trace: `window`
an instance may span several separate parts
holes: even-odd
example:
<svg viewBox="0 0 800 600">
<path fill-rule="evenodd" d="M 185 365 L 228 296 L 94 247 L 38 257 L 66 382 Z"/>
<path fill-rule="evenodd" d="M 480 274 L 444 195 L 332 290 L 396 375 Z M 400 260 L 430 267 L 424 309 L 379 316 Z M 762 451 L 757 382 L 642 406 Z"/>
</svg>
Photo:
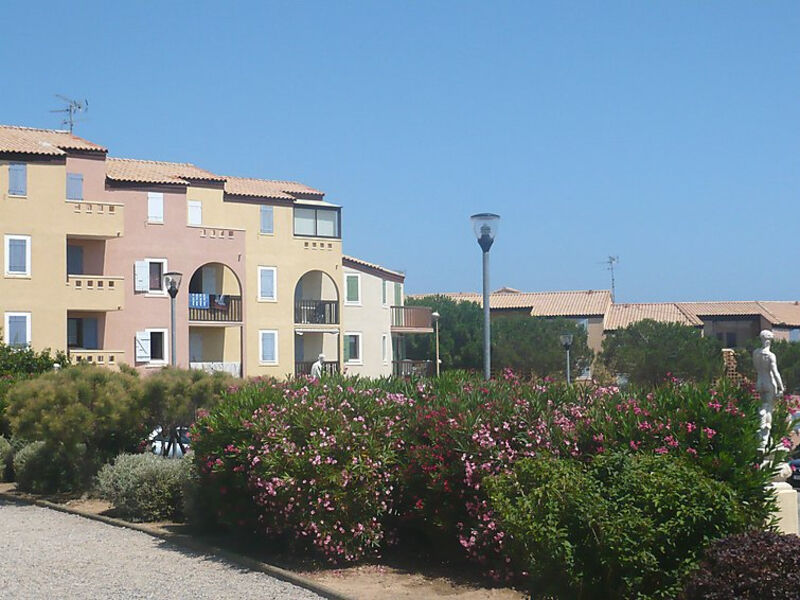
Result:
<svg viewBox="0 0 800 600">
<path fill-rule="evenodd" d="M 187 203 L 188 218 L 187 223 L 191 226 L 200 226 L 202 223 L 202 205 L 201 201 L 192 200 L 188 200 Z"/>
<path fill-rule="evenodd" d="M 345 277 L 345 287 L 346 291 L 345 304 L 360 305 L 360 275 L 356 274 L 347 274 Z"/>
<path fill-rule="evenodd" d="M 260 301 L 264 300 L 273 301 L 277 300 L 276 293 L 276 267 L 262 267 L 258 267 L 259 279 L 259 289 L 258 298 Z"/>
<path fill-rule="evenodd" d="M 300 236 L 310 236 L 336 238 L 340 238 L 340 213 L 339 209 L 326 209 L 304 208 L 296 207 L 294 210 L 294 234 Z"/>
<path fill-rule="evenodd" d="M 265 234 L 270 234 L 274 233 L 274 223 L 273 206 L 261 205 L 260 208 L 260 233 Z"/>
<path fill-rule="evenodd" d="M 31 264 L 31 240 L 30 236 L 20 235 L 5 235 L 5 274 L 8 276 L 20 276 L 29 277 L 31 274 L 30 262 Z"/>
<path fill-rule="evenodd" d="M 346 333 L 344 337 L 344 359 L 346 363 L 357 364 L 361 364 L 362 361 L 361 356 L 361 333 Z"/>
<path fill-rule="evenodd" d="M 274 330 L 259 330 L 259 356 L 261 364 L 278 364 L 278 348 L 277 343 L 278 333 Z"/>
<path fill-rule="evenodd" d="M 83 200 L 83 174 L 67 173 L 67 199 L 78 201 Z"/>
<path fill-rule="evenodd" d="M 9 163 L 9 181 L 8 194 L 16 196 L 27 196 L 27 165 L 24 163 Z"/>
<path fill-rule="evenodd" d="M 382 280 L 382 303 L 385 307 L 387 305 L 388 295 L 387 291 L 388 283 L 386 280 Z"/>
<path fill-rule="evenodd" d="M 725 343 L 727 348 L 735 348 L 737 344 L 737 336 L 736 332 L 726 332 L 725 337 Z"/>
<path fill-rule="evenodd" d="M 27 312 L 7 312 L 5 315 L 5 325 L 4 329 L 5 337 L 5 342 L 8 346 L 15 347 L 25 347 L 30 345 L 31 341 L 31 313 Z"/>
<path fill-rule="evenodd" d="M 401 283 L 395 281 L 394 288 L 394 298 L 395 306 L 403 306 L 403 287 Z"/>
<path fill-rule="evenodd" d="M 77 245 L 67 244 L 67 275 L 81 275 L 85 272 L 83 266 L 84 264 L 83 247 Z"/>
<path fill-rule="evenodd" d="M 589 319 L 587 318 L 580 318 L 575 320 L 576 325 L 581 328 L 585 331 L 588 331 Z"/>
<path fill-rule="evenodd" d="M 388 342 L 387 335 L 383 333 L 381 340 L 382 362 L 387 363 L 388 361 Z"/>
<path fill-rule="evenodd" d="M 134 265 L 134 292 L 145 292 L 159 294 L 166 294 L 166 290 L 163 282 L 163 275 L 167 270 L 167 259 L 155 259 L 149 258 L 141 261 L 136 261 Z"/>
<path fill-rule="evenodd" d="M 148 192 L 148 215 L 147 220 L 151 223 L 164 223 L 163 200 L 163 193 L 155 192 Z"/>
<path fill-rule="evenodd" d="M 68 318 L 67 322 L 68 328 L 68 348 L 98 349 L 98 318 Z"/>
<path fill-rule="evenodd" d="M 790 330 L 789 335 L 789 341 L 792 342 L 796 342 L 800 341 L 800 329 L 796 328 Z"/>
<path fill-rule="evenodd" d="M 163 365 L 167 363 L 168 350 L 167 333 L 167 329 L 162 329 L 148 329 L 136 333 L 135 342 L 135 352 L 136 362 L 144 362 L 156 365 Z"/>
</svg>

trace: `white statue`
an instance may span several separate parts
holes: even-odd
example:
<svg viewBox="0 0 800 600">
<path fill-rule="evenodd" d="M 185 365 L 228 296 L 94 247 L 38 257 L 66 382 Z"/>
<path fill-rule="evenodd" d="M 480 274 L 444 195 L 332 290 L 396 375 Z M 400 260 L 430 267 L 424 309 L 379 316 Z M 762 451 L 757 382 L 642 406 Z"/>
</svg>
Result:
<svg viewBox="0 0 800 600">
<path fill-rule="evenodd" d="M 769 349 L 775 334 L 768 330 L 764 330 L 759 334 L 763 346 L 753 352 L 753 361 L 757 376 L 756 388 L 759 393 L 762 402 L 760 412 L 761 419 L 760 434 L 760 451 L 765 452 L 768 442 L 772 424 L 772 414 L 776 397 L 782 397 L 784 390 L 783 382 L 777 367 L 776 355 Z"/>
<path fill-rule="evenodd" d="M 317 360 L 312 365 L 310 374 L 313 378 L 320 379 L 323 373 L 324 354 L 320 353 Z"/>
</svg>

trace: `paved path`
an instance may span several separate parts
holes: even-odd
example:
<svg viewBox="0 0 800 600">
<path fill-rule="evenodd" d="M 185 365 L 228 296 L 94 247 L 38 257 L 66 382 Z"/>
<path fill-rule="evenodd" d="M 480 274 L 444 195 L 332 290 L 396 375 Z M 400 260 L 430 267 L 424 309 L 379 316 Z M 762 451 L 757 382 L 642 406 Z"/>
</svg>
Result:
<svg viewBox="0 0 800 600">
<path fill-rule="evenodd" d="M 179 599 L 202 600 L 206 599 L 265 600 L 317 600 L 321 597 L 312 592 L 275 579 L 265 574 L 241 569 L 217 558 L 187 551 L 142 533 L 35 506 L 22 506 L 0 500 L 0 598 L 18 600 L 67 599 L 151 599 L 166 600 Z"/>
</svg>

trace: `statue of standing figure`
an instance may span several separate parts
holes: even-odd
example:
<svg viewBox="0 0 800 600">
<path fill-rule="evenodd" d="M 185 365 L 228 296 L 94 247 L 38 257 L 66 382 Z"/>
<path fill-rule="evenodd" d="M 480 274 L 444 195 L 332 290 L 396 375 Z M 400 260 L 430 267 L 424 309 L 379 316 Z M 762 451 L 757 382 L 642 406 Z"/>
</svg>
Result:
<svg viewBox="0 0 800 600">
<path fill-rule="evenodd" d="M 763 454 L 766 450 L 772 425 L 772 414 L 774 407 L 775 399 L 782 396 L 784 392 L 784 386 L 777 365 L 776 357 L 770 348 L 774 335 L 770 330 L 763 330 L 760 334 L 762 347 L 753 351 L 753 361 L 757 376 L 756 388 L 760 395 L 761 403 L 760 414 L 761 418 L 760 435 L 760 449 Z"/>
</svg>

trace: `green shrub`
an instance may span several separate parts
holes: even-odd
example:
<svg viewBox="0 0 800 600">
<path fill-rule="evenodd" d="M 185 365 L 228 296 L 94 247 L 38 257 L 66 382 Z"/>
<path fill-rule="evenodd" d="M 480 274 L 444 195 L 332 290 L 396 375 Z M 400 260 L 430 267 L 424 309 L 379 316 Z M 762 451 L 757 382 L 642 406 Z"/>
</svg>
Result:
<svg viewBox="0 0 800 600">
<path fill-rule="evenodd" d="M 52 446 L 41 441 L 27 444 L 14 455 L 13 464 L 17 490 L 35 493 L 73 492 L 86 489 L 92 473 L 91 463 L 87 461 L 86 446 L 79 444 L 67 451 L 62 447 Z"/>
<path fill-rule="evenodd" d="M 587 467 L 567 459 L 544 458 L 524 459 L 514 465 L 512 473 L 489 479 L 486 483 L 491 507 L 498 532 L 504 532 L 507 557 L 527 574 L 531 594 L 583 600 L 666 599 L 675 597 L 684 576 L 696 562 L 706 543 L 760 524 L 751 522 L 740 508 L 739 500 L 729 486 L 705 476 L 698 468 L 679 459 L 657 455 L 629 455 L 619 453 L 598 457 Z"/>
<path fill-rule="evenodd" d="M 785 535 L 764 531 L 754 531 L 732 536 L 714 543 L 706 551 L 700 566 L 688 579 L 680 600 L 782 600 L 799 597 L 800 591 L 800 539 L 795 535 Z"/>
<path fill-rule="evenodd" d="M 0 435 L 0 481 L 6 481 L 10 480 L 9 476 L 12 468 L 11 463 L 14 453 L 11 443 L 4 437 Z"/>
<path fill-rule="evenodd" d="M 143 454 L 120 454 L 112 464 L 107 464 L 98 472 L 96 489 L 101 497 L 111 502 L 123 517 L 138 521 L 179 520 L 183 517 L 182 492 L 192 466 L 190 460 L 178 459 L 167 459 L 148 453 Z"/>
</svg>

